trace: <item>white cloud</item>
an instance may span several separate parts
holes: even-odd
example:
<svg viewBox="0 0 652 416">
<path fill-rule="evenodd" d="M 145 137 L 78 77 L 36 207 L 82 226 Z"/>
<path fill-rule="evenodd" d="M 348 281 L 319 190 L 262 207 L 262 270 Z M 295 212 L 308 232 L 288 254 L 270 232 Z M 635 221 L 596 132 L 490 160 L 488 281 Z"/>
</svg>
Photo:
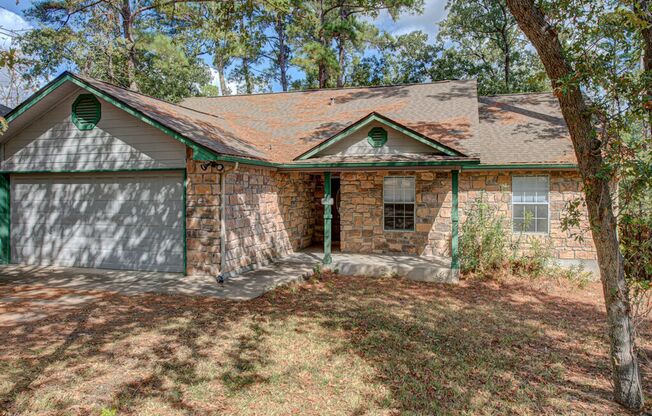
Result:
<svg viewBox="0 0 652 416">
<path fill-rule="evenodd" d="M 388 12 L 384 11 L 377 18 L 372 21 L 376 26 L 396 36 L 418 30 L 420 30 L 428 34 L 432 42 L 438 31 L 438 23 L 444 19 L 446 14 L 445 6 L 448 0 L 426 0 L 424 6 L 423 14 L 416 14 L 402 13 L 394 22 Z"/>
<path fill-rule="evenodd" d="M 220 95 L 224 95 L 224 91 L 221 91 L 220 82 L 220 77 L 219 73 L 215 67 L 209 65 L 209 69 L 211 76 L 210 84 L 216 86 L 220 92 Z M 234 94 L 237 92 L 239 85 L 236 81 L 231 81 L 227 79 L 226 82 L 227 89 L 228 89 L 230 94 Z"/>
<path fill-rule="evenodd" d="M 0 7 L 0 48 L 6 49 L 12 46 L 12 38 L 25 32 L 31 29 L 32 27 L 24 18 L 15 13 L 4 8 Z"/>
</svg>

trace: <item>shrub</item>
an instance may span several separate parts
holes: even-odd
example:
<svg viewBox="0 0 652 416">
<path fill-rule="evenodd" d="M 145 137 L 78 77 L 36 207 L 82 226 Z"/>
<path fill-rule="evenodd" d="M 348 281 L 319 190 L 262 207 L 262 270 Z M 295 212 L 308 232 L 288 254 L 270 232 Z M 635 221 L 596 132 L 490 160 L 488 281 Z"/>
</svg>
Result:
<svg viewBox="0 0 652 416">
<path fill-rule="evenodd" d="M 505 266 L 507 259 L 508 238 L 509 234 L 506 230 L 504 218 L 497 214 L 496 209 L 486 202 L 484 192 L 473 203 L 470 209 L 465 212 L 466 218 L 461 227 L 459 243 L 460 266 L 463 273 L 476 273 L 481 276 L 487 276 Z"/>
<path fill-rule="evenodd" d="M 518 276 L 532 278 L 546 277 L 567 280 L 581 285 L 588 281 L 590 273 L 584 272 L 581 267 L 563 268 L 553 261 L 552 253 L 553 247 L 550 239 L 531 236 L 527 236 L 524 232 L 520 232 L 514 237 L 506 219 L 497 212 L 496 208 L 486 202 L 484 192 L 478 197 L 465 212 L 466 218 L 461 226 L 459 244 L 460 263 L 461 271 L 465 274 L 471 274 L 485 278 L 492 277 L 501 271 L 507 270 Z"/>
<path fill-rule="evenodd" d="M 540 277 L 548 272 L 551 265 L 552 255 L 552 244 L 550 240 L 546 238 L 540 238 L 532 237 L 526 240 L 527 244 L 527 248 L 522 250 L 520 246 L 520 237 L 513 247 L 512 254 L 510 261 L 510 267 L 512 272 L 517 275 L 536 278 Z"/>
</svg>

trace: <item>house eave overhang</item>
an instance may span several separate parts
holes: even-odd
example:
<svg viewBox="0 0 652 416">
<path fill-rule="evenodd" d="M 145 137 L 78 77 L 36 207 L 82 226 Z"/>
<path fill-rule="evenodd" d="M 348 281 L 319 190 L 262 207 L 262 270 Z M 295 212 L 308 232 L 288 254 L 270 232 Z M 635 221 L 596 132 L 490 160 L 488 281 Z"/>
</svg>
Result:
<svg viewBox="0 0 652 416">
<path fill-rule="evenodd" d="M 561 163 L 547 163 L 543 164 L 531 163 L 516 163 L 512 164 L 478 164 L 465 166 L 462 170 L 467 170 L 480 171 L 485 170 L 489 171 L 496 170 L 551 170 L 570 171 L 574 171 L 578 169 L 577 164 Z"/>
<path fill-rule="evenodd" d="M 471 166 L 479 163 L 479 159 L 473 159 L 469 158 L 468 160 L 458 160 L 418 161 L 389 161 L 367 162 L 344 162 L 296 163 L 280 164 L 277 168 L 281 171 L 332 171 L 357 170 L 433 170 L 437 169 L 448 170 L 460 170 L 465 166 Z"/>
</svg>

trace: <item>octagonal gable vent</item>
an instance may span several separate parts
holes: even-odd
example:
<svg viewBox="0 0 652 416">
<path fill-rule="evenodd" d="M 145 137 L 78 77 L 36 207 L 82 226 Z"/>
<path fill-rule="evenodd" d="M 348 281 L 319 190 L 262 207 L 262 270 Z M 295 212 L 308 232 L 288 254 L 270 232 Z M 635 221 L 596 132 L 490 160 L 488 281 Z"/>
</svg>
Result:
<svg viewBox="0 0 652 416">
<path fill-rule="evenodd" d="M 72 108 L 72 120 L 79 130 L 90 130 L 94 128 L 100 120 L 101 116 L 101 105 L 98 99 L 93 94 L 80 94 L 74 102 Z"/>
<path fill-rule="evenodd" d="M 387 142 L 388 136 L 386 130 L 380 127 L 374 127 L 369 131 L 368 135 L 367 140 L 370 145 L 375 148 L 379 148 L 383 146 Z"/>
</svg>

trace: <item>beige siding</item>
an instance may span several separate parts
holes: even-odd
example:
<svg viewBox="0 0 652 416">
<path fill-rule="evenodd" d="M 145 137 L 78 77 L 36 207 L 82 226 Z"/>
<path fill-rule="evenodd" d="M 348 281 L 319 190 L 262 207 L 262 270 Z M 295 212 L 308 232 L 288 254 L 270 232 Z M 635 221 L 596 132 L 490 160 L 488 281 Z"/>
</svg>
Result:
<svg viewBox="0 0 652 416">
<path fill-rule="evenodd" d="M 437 150 L 414 139 L 398 131 L 392 129 L 378 122 L 373 122 L 320 152 L 317 156 L 334 155 L 374 155 L 378 154 L 382 155 L 393 154 L 428 154 L 439 153 Z M 388 139 L 385 145 L 380 148 L 373 148 L 367 141 L 367 134 L 373 127 L 381 127 L 388 131 Z"/>
<path fill-rule="evenodd" d="M 132 169 L 155 168 L 183 168 L 185 164 L 185 147 L 181 143 L 108 103 L 100 99 L 102 110 L 101 120 L 93 130 L 81 131 L 72 123 L 71 116 L 72 104 L 81 90 L 67 98 L 8 140 L 3 145 L 1 170 L 9 171 L 80 170 Z"/>
</svg>

